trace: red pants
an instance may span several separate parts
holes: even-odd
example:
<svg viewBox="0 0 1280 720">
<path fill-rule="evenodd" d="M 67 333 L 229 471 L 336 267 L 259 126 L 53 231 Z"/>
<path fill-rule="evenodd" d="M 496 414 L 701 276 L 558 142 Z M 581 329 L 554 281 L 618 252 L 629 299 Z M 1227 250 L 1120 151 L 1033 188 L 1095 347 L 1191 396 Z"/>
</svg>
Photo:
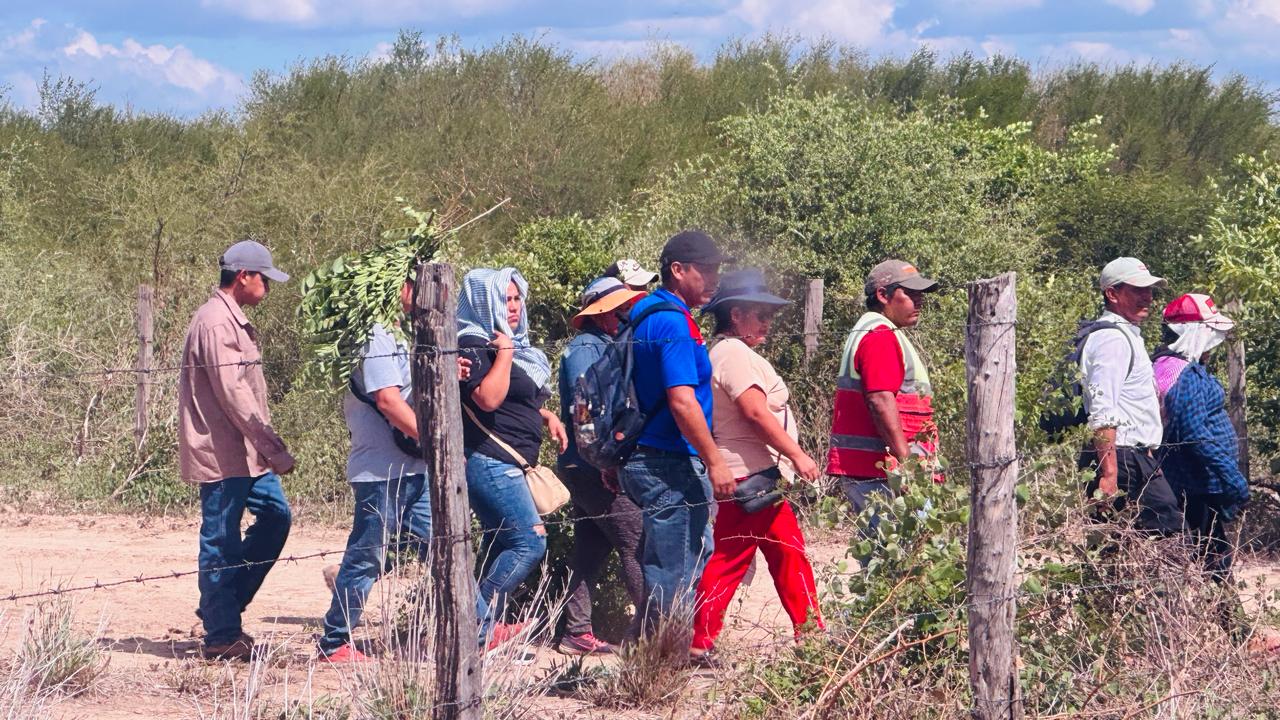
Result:
<svg viewBox="0 0 1280 720">
<path fill-rule="evenodd" d="M 791 506 L 785 501 L 771 508 L 752 514 L 746 513 L 733 500 L 719 501 L 714 526 L 714 548 L 702 575 L 698 589 L 692 648 L 703 650 L 710 649 L 723 627 L 725 613 L 758 548 L 764 555 L 782 604 L 798 634 L 805 623 L 811 619 L 817 627 L 822 627 L 816 596 L 816 588 L 812 568 L 805 554 L 804 539 Z"/>
</svg>

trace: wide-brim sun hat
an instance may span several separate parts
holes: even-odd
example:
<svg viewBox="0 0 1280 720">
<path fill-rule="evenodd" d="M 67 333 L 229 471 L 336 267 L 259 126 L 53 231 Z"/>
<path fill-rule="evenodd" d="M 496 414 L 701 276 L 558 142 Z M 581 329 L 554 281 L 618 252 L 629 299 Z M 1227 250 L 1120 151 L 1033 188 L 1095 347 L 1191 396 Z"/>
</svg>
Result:
<svg viewBox="0 0 1280 720">
<path fill-rule="evenodd" d="M 717 291 L 710 301 L 702 308 L 702 312 L 710 312 L 728 303 L 752 303 L 778 307 L 791 304 L 791 302 L 770 292 L 763 271 L 759 269 L 749 268 L 727 273 L 721 277 Z"/>
<path fill-rule="evenodd" d="M 574 328 L 580 330 L 584 321 L 589 318 L 607 314 L 646 295 L 645 291 L 631 290 L 619 279 L 612 277 L 604 277 L 591 282 L 581 295 L 580 302 L 582 310 L 571 318 L 570 323 Z"/>
</svg>

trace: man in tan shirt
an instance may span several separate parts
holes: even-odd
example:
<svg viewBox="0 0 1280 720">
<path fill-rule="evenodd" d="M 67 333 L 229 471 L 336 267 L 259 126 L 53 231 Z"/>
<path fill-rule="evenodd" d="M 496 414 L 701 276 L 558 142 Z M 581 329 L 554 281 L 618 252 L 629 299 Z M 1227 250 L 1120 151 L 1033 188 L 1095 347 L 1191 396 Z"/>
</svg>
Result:
<svg viewBox="0 0 1280 720">
<path fill-rule="evenodd" d="M 254 640 L 242 631 L 241 614 L 253 598 L 284 546 L 291 524 L 291 513 L 278 476 L 291 472 L 295 461 L 270 423 L 266 386 L 256 332 L 241 307 L 258 305 L 269 292 L 270 281 L 285 282 L 289 276 L 274 267 L 269 251 L 259 243 L 246 240 L 232 245 L 220 259 L 220 287 L 194 315 L 187 333 L 179 377 L 178 440 L 182 480 L 199 486 L 202 514 L 199 548 L 199 615 L 205 628 L 204 655 L 210 658 L 249 658 Z M 256 519 L 241 537 L 241 519 L 246 507 Z"/>
</svg>

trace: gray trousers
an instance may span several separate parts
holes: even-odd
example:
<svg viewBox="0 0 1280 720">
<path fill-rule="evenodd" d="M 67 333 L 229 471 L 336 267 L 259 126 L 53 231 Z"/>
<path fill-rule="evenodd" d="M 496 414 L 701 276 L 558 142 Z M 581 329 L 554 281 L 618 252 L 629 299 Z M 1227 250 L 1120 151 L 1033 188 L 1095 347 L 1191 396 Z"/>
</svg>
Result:
<svg viewBox="0 0 1280 720">
<path fill-rule="evenodd" d="M 619 556 L 623 584 L 638 613 L 644 606 L 644 578 L 639 558 L 643 521 L 641 509 L 623 494 L 613 492 L 603 485 L 599 472 L 592 468 L 558 466 L 557 473 L 570 491 L 574 521 L 574 540 L 570 560 L 570 575 L 566 605 L 566 632 L 572 636 L 592 632 L 592 604 L 591 589 L 599 580 L 607 565 L 610 555 L 616 550 Z M 634 622 L 628 632 L 629 640 L 637 636 L 638 624 Z"/>
</svg>

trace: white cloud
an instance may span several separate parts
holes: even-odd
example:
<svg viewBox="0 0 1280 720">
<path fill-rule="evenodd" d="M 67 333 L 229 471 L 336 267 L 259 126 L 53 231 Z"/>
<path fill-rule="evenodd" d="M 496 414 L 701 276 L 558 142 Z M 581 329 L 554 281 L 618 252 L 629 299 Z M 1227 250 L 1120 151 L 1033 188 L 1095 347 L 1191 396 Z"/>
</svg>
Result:
<svg viewBox="0 0 1280 720">
<path fill-rule="evenodd" d="M 1118 66 L 1152 61 L 1154 57 L 1144 52 L 1121 47 L 1109 42 L 1098 40 L 1073 40 L 1044 48 L 1045 54 L 1051 63 L 1065 61 L 1083 60 L 1105 66 Z"/>
<path fill-rule="evenodd" d="M 47 24 L 47 21 L 42 18 L 35 18 L 31 22 L 25 29 L 18 33 L 0 39 L 0 49 L 7 51 L 13 51 L 31 47 L 35 39 L 41 28 Z"/>
<path fill-rule="evenodd" d="M 1280 0 L 1234 0 L 1227 5 L 1225 16 L 1229 22 L 1244 24 L 1262 21 L 1275 25 L 1280 25 Z"/>
<path fill-rule="evenodd" d="M 370 62 L 375 63 L 382 63 L 387 61 L 390 57 L 390 53 L 393 48 L 393 44 L 389 42 L 384 41 L 378 43 L 366 54 L 365 59 Z"/>
<path fill-rule="evenodd" d="M 1044 0 L 941 0 L 938 5 L 951 6 L 966 12 L 981 12 L 985 13 L 1041 7 Z"/>
<path fill-rule="evenodd" d="M 314 0 L 201 0 L 201 6 L 208 8 L 219 8 L 246 19 L 264 22 L 293 23 L 306 23 L 316 18 L 316 8 Z"/>
<path fill-rule="evenodd" d="M 1155 0 L 1104 0 L 1109 4 L 1119 8 L 1131 14 L 1140 16 L 1145 14 L 1151 10 L 1155 5 Z"/>
<path fill-rule="evenodd" d="M 0 86 L 7 88 L 7 99 L 18 107 L 31 110 L 39 106 L 40 75 L 74 78 L 94 88 L 101 102 L 181 114 L 199 113 L 211 107 L 233 106 L 245 91 L 245 85 L 238 74 L 195 53 L 184 45 L 146 44 L 132 37 L 108 42 L 83 28 L 68 24 L 52 23 L 36 18 L 19 30 L 0 35 Z"/>
<path fill-rule="evenodd" d="M 516 0 L 201 0 L 202 7 L 218 9 L 239 17 L 259 22 L 294 25 L 336 27 L 352 25 L 371 27 L 387 27 L 405 23 L 435 21 L 444 19 L 477 17 L 495 13 L 513 5 Z"/>
<path fill-rule="evenodd" d="M 743 0 L 732 13 L 756 31 L 787 29 L 809 37 L 821 37 L 868 46 L 878 45 L 885 39 L 895 8 L 895 2 L 890 0 Z"/>
<path fill-rule="evenodd" d="M 71 42 L 62 48 L 62 52 L 71 59 L 83 55 L 98 61 L 105 61 L 113 64 L 116 70 L 153 80 L 157 80 L 202 94 L 228 95 L 237 93 L 244 87 L 239 76 L 206 60 L 200 58 L 182 45 L 168 46 L 157 44 L 146 46 L 129 37 L 118 46 L 101 43 L 89 32 L 81 30 Z"/>
<path fill-rule="evenodd" d="M 986 38 L 979 46 L 988 58 L 998 55 L 1009 57 L 1017 55 L 1017 49 L 1014 45 L 999 38 Z"/>
</svg>

